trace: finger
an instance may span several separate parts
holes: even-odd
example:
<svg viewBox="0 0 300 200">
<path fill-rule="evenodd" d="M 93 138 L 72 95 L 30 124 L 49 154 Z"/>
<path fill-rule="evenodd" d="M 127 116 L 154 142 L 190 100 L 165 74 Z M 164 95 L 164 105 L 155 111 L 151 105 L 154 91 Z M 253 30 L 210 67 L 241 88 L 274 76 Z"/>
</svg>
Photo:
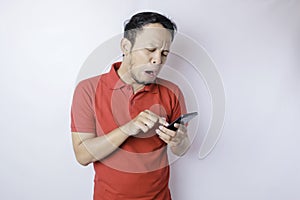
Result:
<svg viewBox="0 0 300 200">
<path fill-rule="evenodd" d="M 159 136 L 159 138 L 167 144 L 169 144 L 169 141 L 168 141 L 163 138 Z"/>
<path fill-rule="evenodd" d="M 165 126 L 168 126 L 169 124 L 166 120 L 166 118 L 165 117 L 161 117 L 156 114 L 153 112 L 149 110 L 147 110 L 143 111 L 143 112 L 149 115 L 146 116 L 150 116 L 149 117 L 152 121 L 156 123 L 157 121 L 161 124 Z"/>
<path fill-rule="evenodd" d="M 177 123 L 176 124 L 175 122 L 174 127 L 178 129 L 179 128 L 181 124 Z"/>
<path fill-rule="evenodd" d="M 159 117 L 158 115 L 150 110 L 146 109 L 148 110 L 144 110 L 144 112 L 150 115 L 154 116 Z"/>
<path fill-rule="evenodd" d="M 161 139 L 167 143 L 171 141 L 171 139 L 172 139 L 170 135 L 165 134 L 165 133 L 158 129 L 156 129 L 156 132 Z"/>
<path fill-rule="evenodd" d="M 178 130 L 179 130 L 183 132 L 187 132 L 187 127 L 185 125 L 181 124 L 180 123 Z"/>
<path fill-rule="evenodd" d="M 176 132 L 169 129 L 163 126 L 159 126 L 159 129 L 166 134 L 172 137 L 175 137 L 176 133 Z"/>
<path fill-rule="evenodd" d="M 148 119 L 146 119 L 142 121 L 144 124 L 146 126 L 150 128 L 152 128 L 155 124 L 156 123 Z"/>
<path fill-rule="evenodd" d="M 155 113 L 148 109 L 147 109 L 142 112 L 144 112 L 151 115 L 157 116 Z"/>
<path fill-rule="evenodd" d="M 147 109 L 148 110 L 144 110 L 143 112 L 148 115 L 154 116 L 154 117 L 158 118 L 159 116 L 153 112 Z"/>
<path fill-rule="evenodd" d="M 136 124 L 137 127 L 145 133 L 146 132 L 150 129 L 147 125 L 144 125 L 146 124 L 141 121 L 137 121 Z"/>
<path fill-rule="evenodd" d="M 169 124 L 166 120 L 166 118 L 164 117 L 160 117 L 159 119 L 159 123 L 163 125 L 164 126 L 168 126 Z"/>
<path fill-rule="evenodd" d="M 185 126 L 183 125 L 181 126 L 180 127 L 177 131 L 177 135 L 181 137 L 185 137 L 187 134 L 187 130 Z"/>
<path fill-rule="evenodd" d="M 156 129 L 156 133 L 158 134 L 159 138 L 163 140 L 166 143 L 171 146 L 177 146 L 181 143 L 182 139 L 181 137 L 172 137 L 169 135 L 165 133 L 158 129 Z"/>
<path fill-rule="evenodd" d="M 155 124 L 156 122 L 148 118 L 148 116 L 139 116 L 138 121 L 139 121 L 145 125 L 146 125 L 150 128 L 152 128 Z"/>
<path fill-rule="evenodd" d="M 147 118 L 155 123 L 158 121 L 159 117 L 160 116 L 158 116 L 154 113 L 148 110 L 144 110 L 146 111 L 141 112 L 141 115 L 146 118 Z"/>
</svg>

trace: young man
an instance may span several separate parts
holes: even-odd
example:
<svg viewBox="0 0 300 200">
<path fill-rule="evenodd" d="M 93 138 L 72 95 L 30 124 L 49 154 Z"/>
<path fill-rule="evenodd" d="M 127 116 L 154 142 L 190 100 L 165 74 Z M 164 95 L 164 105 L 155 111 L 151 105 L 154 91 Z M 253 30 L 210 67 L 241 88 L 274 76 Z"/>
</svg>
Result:
<svg viewBox="0 0 300 200">
<path fill-rule="evenodd" d="M 157 77 L 167 58 L 176 29 L 176 25 L 166 17 L 157 13 L 149 12 L 142 12 L 133 16 L 125 26 L 124 37 L 121 42 L 121 49 L 123 53 L 123 61 L 114 63 L 108 73 L 81 81 L 76 88 L 73 99 L 71 115 L 73 120 L 71 125 L 73 146 L 78 162 L 83 165 L 94 164 L 95 173 L 94 200 L 111 200 L 115 199 L 126 200 L 133 199 L 148 200 L 152 199 L 159 200 L 169 200 L 171 197 L 168 185 L 169 179 L 169 168 L 167 156 L 167 144 L 173 153 L 180 156 L 186 152 L 190 143 L 185 126 L 176 123 L 177 131 L 173 131 L 166 128 L 169 122 L 174 120 L 186 111 L 183 95 L 180 90 L 175 84 Z"/>
</svg>

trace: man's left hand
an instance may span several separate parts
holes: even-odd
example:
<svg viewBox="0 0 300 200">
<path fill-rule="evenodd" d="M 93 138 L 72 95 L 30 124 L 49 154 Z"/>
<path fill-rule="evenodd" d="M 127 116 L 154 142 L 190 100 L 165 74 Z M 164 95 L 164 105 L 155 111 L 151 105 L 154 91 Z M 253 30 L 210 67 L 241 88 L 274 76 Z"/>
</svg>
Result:
<svg viewBox="0 0 300 200">
<path fill-rule="evenodd" d="M 187 134 L 187 128 L 185 125 L 176 123 L 173 125 L 177 128 L 179 128 L 175 131 L 171 130 L 163 126 L 159 126 L 159 129 L 156 129 L 156 132 L 161 139 L 172 147 L 178 146 L 183 141 L 188 137 Z"/>
</svg>

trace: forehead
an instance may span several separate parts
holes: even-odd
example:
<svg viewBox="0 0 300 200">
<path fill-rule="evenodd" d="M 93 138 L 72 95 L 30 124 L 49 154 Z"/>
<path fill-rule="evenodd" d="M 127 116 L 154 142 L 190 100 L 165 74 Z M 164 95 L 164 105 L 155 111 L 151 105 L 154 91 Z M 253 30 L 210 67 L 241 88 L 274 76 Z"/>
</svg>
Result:
<svg viewBox="0 0 300 200">
<path fill-rule="evenodd" d="M 143 47 L 151 45 L 151 46 L 158 47 L 167 46 L 169 49 L 170 43 L 171 45 L 172 37 L 170 31 L 165 28 L 160 24 L 156 23 L 157 24 L 149 24 L 144 26 L 143 29 L 137 32 L 137 36 L 136 37 L 134 46 L 137 47 Z"/>
</svg>

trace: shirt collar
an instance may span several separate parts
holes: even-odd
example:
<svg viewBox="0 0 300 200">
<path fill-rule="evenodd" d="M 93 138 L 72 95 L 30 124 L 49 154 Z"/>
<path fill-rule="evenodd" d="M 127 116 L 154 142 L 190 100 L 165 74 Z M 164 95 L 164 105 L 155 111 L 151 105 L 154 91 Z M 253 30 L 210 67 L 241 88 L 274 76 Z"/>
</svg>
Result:
<svg viewBox="0 0 300 200">
<path fill-rule="evenodd" d="M 120 67 L 122 63 L 123 62 L 117 62 L 113 64 L 109 72 L 108 73 L 108 78 L 103 80 L 105 83 L 105 84 L 109 86 L 109 88 L 114 89 L 112 90 L 120 89 L 124 87 L 127 87 L 131 85 L 127 84 L 121 80 L 117 72 L 117 71 Z M 158 92 L 158 85 L 155 83 L 150 83 L 152 84 L 145 85 L 141 91 L 145 91 L 149 92 L 156 93 Z"/>
</svg>

